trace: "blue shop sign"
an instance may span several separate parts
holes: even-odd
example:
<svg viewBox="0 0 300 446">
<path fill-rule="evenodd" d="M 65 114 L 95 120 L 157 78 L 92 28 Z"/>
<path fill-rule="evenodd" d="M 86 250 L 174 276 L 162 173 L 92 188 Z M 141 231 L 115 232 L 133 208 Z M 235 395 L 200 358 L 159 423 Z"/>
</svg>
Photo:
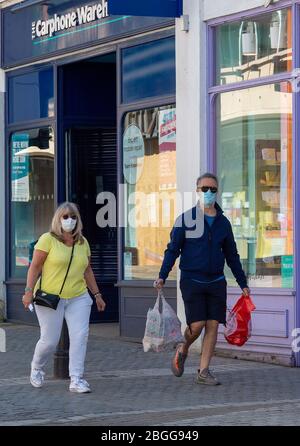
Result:
<svg viewBox="0 0 300 446">
<path fill-rule="evenodd" d="M 183 0 L 150 0 L 146 1 L 136 0 L 110 0 L 110 13 L 119 15 L 123 14 L 141 16 L 164 17 L 180 17 L 182 14 L 183 4 Z"/>
<path fill-rule="evenodd" d="M 118 38 L 136 34 L 152 27 L 158 27 L 170 22 L 170 15 L 173 10 L 173 17 L 181 12 L 179 0 L 152 0 L 146 3 L 130 0 L 125 2 L 116 0 L 51 0 L 51 2 L 42 1 L 31 6 L 20 8 L 7 8 L 3 10 L 3 55 L 2 66 L 7 67 L 16 66 L 23 63 L 41 59 L 50 55 L 58 54 L 84 47 L 111 41 Z M 122 3 L 127 5 L 129 13 L 116 13 L 111 11 L 119 11 L 118 6 L 122 7 Z M 163 16 L 155 17 L 155 12 Z M 143 13 L 145 16 L 136 16 Z"/>
</svg>

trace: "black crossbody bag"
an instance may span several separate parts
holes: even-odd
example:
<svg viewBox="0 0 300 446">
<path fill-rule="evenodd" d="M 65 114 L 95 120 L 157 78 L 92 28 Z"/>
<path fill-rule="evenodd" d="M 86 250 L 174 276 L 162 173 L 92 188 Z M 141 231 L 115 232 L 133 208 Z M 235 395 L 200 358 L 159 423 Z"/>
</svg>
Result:
<svg viewBox="0 0 300 446">
<path fill-rule="evenodd" d="M 59 302 L 60 300 L 60 293 L 61 295 L 63 289 L 69 272 L 73 257 L 74 249 L 74 245 L 73 243 L 72 249 L 71 256 L 68 267 L 59 295 L 47 293 L 42 290 L 42 273 L 41 275 L 40 282 L 40 286 L 38 290 L 36 292 L 33 301 L 36 305 L 38 305 L 50 308 L 54 310 L 56 310 Z"/>
</svg>

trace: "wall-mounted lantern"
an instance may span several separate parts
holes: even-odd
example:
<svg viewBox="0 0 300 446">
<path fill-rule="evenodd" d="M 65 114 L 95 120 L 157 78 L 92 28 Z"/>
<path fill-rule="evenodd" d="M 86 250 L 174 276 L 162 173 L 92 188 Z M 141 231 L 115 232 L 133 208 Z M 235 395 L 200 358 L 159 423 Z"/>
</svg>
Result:
<svg viewBox="0 0 300 446">
<path fill-rule="evenodd" d="M 257 23 L 254 21 L 250 21 L 246 22 L 242 21 L 239 32 L 239 51 L 240 65 L 242 65 L 242 56 L 255 56 L 256 59 L 258 55 L 258 42 Z"/>
<path fill-rule="evenodd" d="M 278 53 L 282 49 L 287 49 L 287 16 L 283 15 L 282 11 L 277 11 L 272 15 L 272 19 L 270 27 L 270 33 L 271 49 L 276 49 Z"/>
</svg>

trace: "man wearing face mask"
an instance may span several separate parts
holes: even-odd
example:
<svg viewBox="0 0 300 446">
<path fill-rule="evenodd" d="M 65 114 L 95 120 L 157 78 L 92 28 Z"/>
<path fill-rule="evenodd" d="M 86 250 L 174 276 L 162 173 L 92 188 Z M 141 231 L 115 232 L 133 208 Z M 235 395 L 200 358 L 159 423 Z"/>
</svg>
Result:
<svg viewBox="0 0 300 446">
<path fill-rule="evenodd" d="M 204 327 L 205 332 L 197 378 L 197 384 L 216 385 L 221 383 L 212 374 L 209 369 L 210 362 L 213 355 L 216 343 L 219 323 L 226 324 L 226 314 L 227 284 L 224 274 L 225 259 L 245 296 L 249 295 L 246 276 L 242 268 L 230 222 L 223 214 L 222 210 L 216 202 L 218 187 L 218 178 L 209 172 L 197 178 L 197 191 L 199 198 L 197 205 L 188 212 L 192 215 L 193 220 L 204 218 L 204 228 L 199 237 L 189 237 L 185 218 L 183 214 L 177 219 L 171 233 L 171 239 L 166 250 L 158 278 L 153 285 L 158 289 L 162 288 L 178 256 L 181 255 L 179 267 L 181 271 L 180 286 L 185 308 L 187 327 L 184 334 L 185 342 L 178 345 L 172 363 L 172 373 L 179 378 L 184 373 L 184 364 L 188 354 L 189 347 L 200 335 Z"/>
</svg>

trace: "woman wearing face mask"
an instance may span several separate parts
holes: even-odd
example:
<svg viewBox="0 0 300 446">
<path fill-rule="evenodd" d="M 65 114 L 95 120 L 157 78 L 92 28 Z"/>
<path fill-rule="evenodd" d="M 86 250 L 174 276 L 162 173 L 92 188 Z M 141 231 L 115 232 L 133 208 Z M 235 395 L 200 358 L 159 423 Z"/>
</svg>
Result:
<svg viewBox="0 0 300 446">
<path fill-rule="evenodd" d="M 179 216 L 171 232 L 171 240 L 167 247 L 158 279 L 153 283 L 158 289 L 162 288 L 178 256 L 181 256 L 179 266 L 181 270 L 180 287 L 185 308 L 187 327 L 185 331 L 185 342 L 178 345 L 176 352 L 172 361 L 172 373 L 179 378 L 184 373 L 184 364 L 188 354 L 189 347 L 200 335 L 204 327 L 205 333 L 197 378 L 197 384 L 216 385 L 221 383 L 210 373 L 209 366 L 216 344 L 219 323 L 226 324 L 226 287 L 227 283 L 224 274 L 224 264 L 226 260 L 245 296 L 250 295 L 246 277 L 241 264 L 230 222 L 223 214 L 222 210 L 216 202 L 218 187 L 218 178 L 209 172 L 197 178 L 197 191 L 199 198 L 197 205 L 186 213 Z M 194 237 L 188 236 L 188 231 L 193 232 L 186 222 L 196 222 L 200 219 L 204 220 L 204 229 Z"/>
<path fill-rule="evenodd" d="M 50 356 L 56 349 L 60 336 L 64 317 L 68 326 L 70 340 L 69 361 L 69 373 L 71 380 L 69 389 L 71 392 L 84 393 L 90 392 L 89 384 L 83 379 L 84 365 L 89 329 L 89 322 L 92 300 L 87 290 L 87 287 L 95 297 L 98 311 L 105 311 L 105 304 L 95 279 L 90 263 L 91 252 L 88 242 L 82 235 L 82 222 L 77 206 L 73 203 L 66 202 L 60 205 L 54 215 L 51 226 L 50 232 L 43 234 L 35 245 L 33 259 L 28 271 L 26 288 L 22 301 L 26 309 L 32 304 L 35 293 L 39 287 L 46 293 L 59 295 L 60 299 L 56 310 L 35 304 L 35 308 L 41 331 L 40 338 L 36 346 L 31 366 L 30 383 L 35 387 L 42 387 L 44 382 L 44 368 Z"/>
</svg>

